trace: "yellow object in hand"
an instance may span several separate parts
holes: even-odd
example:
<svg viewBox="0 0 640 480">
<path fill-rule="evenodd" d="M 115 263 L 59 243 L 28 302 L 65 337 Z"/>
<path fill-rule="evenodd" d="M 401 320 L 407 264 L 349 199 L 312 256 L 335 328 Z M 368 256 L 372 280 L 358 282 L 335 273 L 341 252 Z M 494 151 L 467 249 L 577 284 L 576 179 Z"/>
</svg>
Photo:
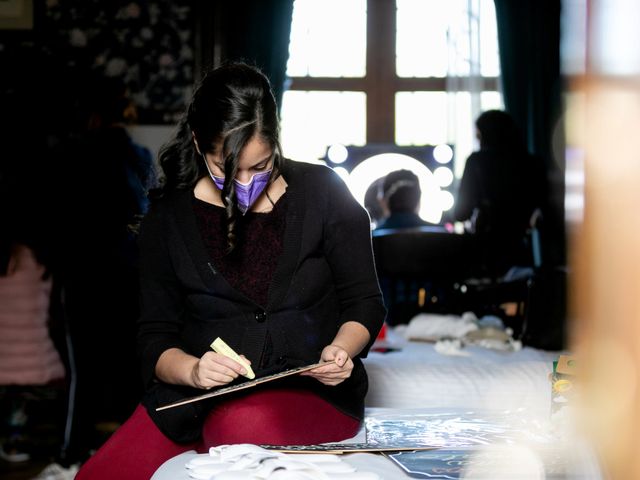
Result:
<svg viewBox="0 0 640 480">
<path fill-rule="evenodd" d="M 247 372 L 244 376 L 249 379 L 255 379 L 255 374 L 249 364 L 242 358 L 229 346 L 219 337 L 214 340 L 210 346 L 217 353 L 225 356 L 232 359 L 240 364 L 245 368 Z"/>
</svg>

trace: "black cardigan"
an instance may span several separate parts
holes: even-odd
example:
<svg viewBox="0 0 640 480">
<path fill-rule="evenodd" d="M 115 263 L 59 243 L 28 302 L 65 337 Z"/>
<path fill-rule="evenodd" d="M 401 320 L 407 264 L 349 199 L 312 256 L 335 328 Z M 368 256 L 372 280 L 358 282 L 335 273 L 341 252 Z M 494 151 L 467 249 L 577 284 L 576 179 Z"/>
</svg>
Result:
<svg viewBox="0 0 640 480">
<path fill-rule="evenodd" d="M 354 199 L 344 183 L 333 171 L 323 166 L 287 161 L 282 173 L 287 183 L 288 206 L 282 254 L 270 285 L 267 305 L 258 305 L 229 285 L 208 256 L 198 229 L 192 205 L 193 190 L 173 191 L 157 201 L 143 221 L 140 238 L 141 314 L 139 321 L 138 346 L 146 392 L 143 402 L 156 425 L 170 438 L 178 442 L 189 442 L 199 438 L 202 424 L 214 402 L 202 401 L 158 412 L 155 407 L 186 397 L 201 394 L 202 390 L 166 384 L 156 378 L 154 372 L 159 356 L 173 346 L 200 358 L 209 349 L 209 345 L 218 336 L 257 366 L 268 334 L 272 345 L 271 362 L 255 373 L 259 376 L 290 367 L 317 362 L 324 347 L 330 344 L 342 323 L 356 320 L 369 330 L 371 340 L 358 357 L 365 357 L 382 324 L 385 313 L 376 277 L 371 245 L 369 216 Z M 347 414 L 362 419 L 368 379 L 360 358 L 355 358 L 352 376 L 334 388 L 307 377 L 295 377 L 287 381 L 277 381 L 313 390 Z"/>
</svg>

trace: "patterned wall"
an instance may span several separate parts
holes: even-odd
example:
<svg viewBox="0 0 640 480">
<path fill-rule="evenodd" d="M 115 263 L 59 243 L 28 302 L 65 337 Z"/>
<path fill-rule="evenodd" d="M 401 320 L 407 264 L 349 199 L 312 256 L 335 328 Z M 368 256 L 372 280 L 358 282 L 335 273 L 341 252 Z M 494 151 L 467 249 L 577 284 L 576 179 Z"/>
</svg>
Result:
<svg viewBox="0 0 640 480">
<path fill-rule="evenodd" d="M 194 11 L 189 0 L 140 0 L 134 1 L 112 0 L 46 0 L 39 28 L 44 50 L 69 67 L 92 70 L 110 76 L 122 78 L 128 86 L 138 110 L 140 123 L 149 124 L 175 123 L 190 95 L 194 73 Z"/>
</svg>

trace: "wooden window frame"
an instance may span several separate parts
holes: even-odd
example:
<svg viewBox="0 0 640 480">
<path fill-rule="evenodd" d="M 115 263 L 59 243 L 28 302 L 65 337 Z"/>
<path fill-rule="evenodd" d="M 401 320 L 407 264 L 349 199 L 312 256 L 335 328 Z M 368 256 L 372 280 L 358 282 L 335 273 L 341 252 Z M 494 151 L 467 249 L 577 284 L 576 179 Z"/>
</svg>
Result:
<svg viewBox="0 0 640 480">
<path fill-rule="evenodd" d="M 420 91 L 443 92 L 452 91 L 446 85 L 455 78 L 449 77 L 399 77 L 396 72 L 396 2 L 388 0 L 367 0 L 367 36 L 366 73 L 364 77 L 290 77 L 290 84 L 287 90 L 304 91 L 360 91 L 366 93 L 366 143 L 395 143 L 395 93 L 405 91 Z M 483 91 L 498 91 L 499 81 L 498 77 L 482 77 L 478 79 L 481 83 Z M 462 80 L 453 84 L 463 84 Z M 465 82 L 470 77 L 464 77 Z"/>
</svg>

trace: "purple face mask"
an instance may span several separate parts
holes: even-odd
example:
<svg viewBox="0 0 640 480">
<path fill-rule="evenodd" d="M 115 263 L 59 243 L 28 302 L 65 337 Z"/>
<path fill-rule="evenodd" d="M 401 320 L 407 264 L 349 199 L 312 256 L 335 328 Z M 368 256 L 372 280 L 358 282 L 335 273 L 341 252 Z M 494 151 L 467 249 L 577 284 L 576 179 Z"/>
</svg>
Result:
<svg viewBox="0 0 640 480">
<path fill-rule="evenodd" d="M 272 170 L 258 173 L 253 175 L 249 181 L 245 184 L 234 178 L 235 189 L 235 193 L 239 209 L 244 214 L 246 213 L 261 194 L 268 184 Z M 215 176 L 211 171 L 205 158 L 205 164 L 210 175 L 216 186 L 221 190 L 223 189 L 225 177 Z"/>
</svg>

